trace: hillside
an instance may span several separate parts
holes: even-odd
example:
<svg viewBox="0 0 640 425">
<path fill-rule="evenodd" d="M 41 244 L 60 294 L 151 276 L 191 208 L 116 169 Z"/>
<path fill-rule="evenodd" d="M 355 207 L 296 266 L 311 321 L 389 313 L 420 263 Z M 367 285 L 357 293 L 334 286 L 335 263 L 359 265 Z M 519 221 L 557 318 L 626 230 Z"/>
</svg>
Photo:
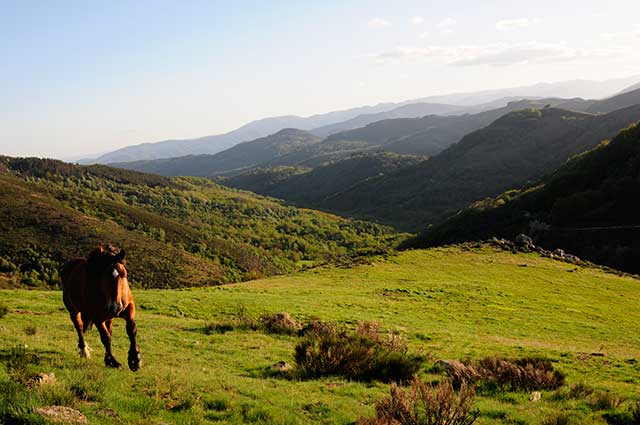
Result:
<svg viewBox="0 0 640 425">
<path fill-rule="evenodd" d="M 640 174 L 640 124 L 619 133 L 610 143 L 602 143 L 596 148 L 574 158 L 539 184 L 517 191 L 508 192 L 495 199 L 477 203 L 440 225 L 426 231 L 413 241 L 410 246 L 426 246 L 478 239 L 484 239 L 494 236 L 511 238 L 519 233 L 530 234 L 537 243 L 549 249 L 560 248 L 586 259 L 633 273 L 640 274 Z"/>
<path fill-rule="evenodd" d="M 57 291 L 3 290 L 0 295 L 9 312 L 0 321 L 0 388 L 0 422 L 12 405 L 24 416 L 34 407 L 55 403 L 74 407 L 88 416 L 89 423 L 275 423 L 279 424 L 352 423 L 361 415 L 372 416 L 375 402 L 389 393 L 389 385 L 376 382 L 356 382 L 337 377 L 304 380 L 283 378 L 272 372 L 274 363 L 282 361 L 294 366 L 294 349 L 301 339 L 295 336 L 270 334 L 240 328 L 217 332 L 213 326 L 243 314 L 255 317 L 263 313 L 288 312 L 299 320 L 336 321 L 351 328 L 364 321 L 377 321 L 383 329 L 395 332 L 408 341 L 408 350 L 428 354 L 419 375 L 428 382 L 444 379 L 435 366 L 438 359 L 476 359 L 496 355 L 510 358 L 543 357 L 567 376 L 565 385 L 557 390 L 543 390 L 539 402 L 531 402 L 531 391 L 503 391 L 478 388 L 474 404 L 480 411 L 479 425 L 559 423 L 567 415 L 576 424 L 607 424 L 602 415 L 621 415 L 638 400 L 640 336 L 634 331 L 639 321 L 640 286 L 638 280 L 526 254 L 513 254 L 488 247 L 465 246 L 406 252 L 372 264 L 348 268 L 321 268 L 286 276 L 212 288 L 181 290 L 133 290 L 138 308 L 138 333 L 143 362 L 139 372 L 106 369 L 102 363 L 102 349 L 97 331 L 88 332 L 87 341 L 94 351 L 92 359 L 78 359 L 75 347 L 75 335 Z M 55 372 L 56 386 L 21 386 L 14 378 L 23 366 L 27 373 Z M 123 321 L 114 321 L 113 343 L 116 357 L 126 357 L 127 341 Z"/>
<path fill-rule="evenodd" d="M 458 115 L 463 113 L 464 108 L 456 105 L 452 105 L 428 103 L 412 103 L 400 106 L 391 110 L 377 113 L 363 114 L 349 120 L 321 127 L 315 128 L 310 132 L 321 137 L 326 137 L 332 134 L 362 127 L 374 122 L 386 119 L 405 118 L 412 118 L 421 117 L 427 115 L 449 115 L 451 114 Z"/>
<path fill-rule="evenodd" d="M 57 270 L 64 260 L 74 256 L 83 255 L 102 242 L 125 248 L 129 254 L 132 280 L 136 286 L 153 287 L 197 286 L 238 281 L 291 271 L 307 265 L 386 250 L 395 236 L 385 228 L 370 223 L 356 222 L 322 213 L 285 206 L 278 202 L 217 185 L 207 180 L 188 178 L 171 179 L 101 166 L 75 166 L 58 161 L 0 157 L 0 264 L 0 286 L 13 285 L 49 286 L 58 283 Z"/>
<path fill-rule="evenodd" d="M 439 221 L 474 201 L 493 196 L 536 180 L 560 166 L 571 156 L 592 148 L 602 140 L 613 136 L 621 129 L 640 119 L 640 105 L 604 115 L 594 115 L 551 108 L 517 111 L 504 116 L 485 128 L 469 134 L 459 142 L 427 161 L 403 169 L 391 174 L 368 180 L 324 202 L 323 209 L 337 211 L 349 215 L 372 218 L 394 224 L 405 229 L 423 228 L 427 225 Z"/>
<path fill-rule="evenodd" d="M 378 177 L 418 163 L 425 159 L 412 156 L 406 156 L 379 152 L 367 154 L 355 154 L 351 157 L 314 168 L 279 167 L 269 168 L 259 168 L 221 180 L 222 184 L 286 200 L 295 204 L 309 207 L 322 206 L 325 199 L 338 194 L 373 177 Z"/>
<path fill-rule="evenodd" d="M 586 109 L 587 112 L 600 113 L 608 113 L 620 109 L 629 107 L 635 105 L 640 104 L 640 88 L 634 90 L 628 91 L 606 99 L 597 102 Z"/>
<path fill-rule="evenodd" d="M 565 102 L 565 99 L 543 99 L 539 100 L 524 100 L 509 102 L 507 106 L 473 114 L 467 114 L 459 116 L 447 116 L 431 115 L 419 118 L 393 119 L 379 121 L 358 129 L 332 134 L 325 141 L 356 141 L 366 143 L 370 145 L 380 145 L 387 151 L 405 154 L 426 155 L 435 155 L 459 140 L 465 135 L 486 126 L 503 115 L 513 111 L 529 108 L 540 107 Z"/>
<path fill-rule="evenodd" d="M 192 176 L 209 177 L 222 172 L 252 167 L 263 163 L 268 160 L 275 162 L 280 158 L 305 146 L 318 143 L 321 139 L 305 131 L 296 129 L 284 129 L 274 134 L 248 142 L 240 143 L 231 148 L 214 155 L 199 155 L 148 161 L 141 161 L 109 164 L 113 166 L 133 170 L 170 176 Z"/>
</svg>

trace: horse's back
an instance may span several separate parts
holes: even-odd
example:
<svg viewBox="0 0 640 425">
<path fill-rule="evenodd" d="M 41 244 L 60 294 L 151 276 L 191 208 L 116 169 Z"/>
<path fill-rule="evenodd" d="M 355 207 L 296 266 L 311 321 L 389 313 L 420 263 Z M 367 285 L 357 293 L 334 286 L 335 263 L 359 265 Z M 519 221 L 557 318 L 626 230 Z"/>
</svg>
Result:
<svg viewBox="0 0 640 425">
<path fill-rule="evenodd" d="M 85 287 L 87 283 L 87 276 L 86 269 L 87 263 L 84 258 L 74 258 L 76 259 L 69 260 L 62 268 L 60 273 L 63 293 L 63 300 L 67 309 L 71 311 L 71 309 L 80 310 L 84 302 Z"/>
</svg>

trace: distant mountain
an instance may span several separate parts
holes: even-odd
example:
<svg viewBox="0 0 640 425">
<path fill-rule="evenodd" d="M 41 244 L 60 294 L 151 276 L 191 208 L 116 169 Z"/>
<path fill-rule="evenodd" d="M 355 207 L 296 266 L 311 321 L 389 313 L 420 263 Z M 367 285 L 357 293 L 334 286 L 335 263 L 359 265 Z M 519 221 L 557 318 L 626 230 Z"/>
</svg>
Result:
<svg viewBox="0 0 640 425">
<path fill-rule="evenodd" d="M 599 81 L 585 80 L 575 80 L 550 83 L 540 83 L 528 86 L 464 93 L 459 93 L 426 97 L 417 100 L 421 102 L 452 104 L 466 106 L 490 102 L 496 99 L 510 97 L 526 98 L 533 97 L 544 98 L 551 97 L 570 98 L 599 99 L 613 95 L 640 81 L 640 74 L 630 77 Z"/>
<path fill-rule="evenodd" d="M 542 99 L 540 100 L 525 100 L 510 102 L 504 107 L 474 114 L 467 114 L 459 116 L 444 116 L 432 115 L 419 118 L 391 119 L 375 122 L 361 128 L 333 134 L 326 139 L 326 141 L 353 141 L 364 142 L 370 145 L 381 145 L 385 150 L 402 154 L 425 155 L 430 156 L 438 153 L 459 140 L 466 134 L 486 126 L 503 115 L 516 110 L 553 105 L 567 101 L 563 99 Z"/>
<path fill-rule="evenodd" d="M 355 154 L 348 158 L 336 162 L 310 169 L 291 167 L 262 168 L 254 169 L 232 177 L 220 180 L 222 184 L 286 200 L 307 207 L 315 205 L 322 206 L 325 198 L 334 196 L 350 188 L 371 178 L 381 176 L 421 162 L 423 158 L 379 152 L 373 153 Z"/>
<path fill-rule="evenodd" d="M 333 130 L 327 130 L 326 126 L 351 120 L 360 116 L 385 112 L 400 108 L 395 114 L 413 114 L 410 108 L 402 110 L 403 106 L 420 103 L 429 104 L 434 108 L 441 104 L 442 110 L 434 109 L 430 112 L 421 112 L 422 116 L 430 113 L 451 114 L 451 105 L 460 105 L 465 107 L 494 102 L 503 98 L 519 99 L 528 98 L 556 97 L 571 98 L 579 97 L 586 98 L 602 98 L 618 92 L 638 82 L 640 75 L 636 77 L 602 81 L 589 81 L 581 80 L 552 83 L 544 83 L 528 86 L 505 89 L 427 97 L 396 103 L 383 103 L 373 106 L 365 106 L 306 117 L 292 116 L 271 117 L 251 122 L 237 129 L 224 134 L 203 137 L 195 139 L 171 140 L 153 143 L 146 143 L 130 146 L 90 159 L 78 161 L 82 163 L 110 163 L 157 159 L 199 154 L 214 154 L 233 146 L 238 143 L 266 136 L 285 128 L 296 128 L 304 130 L 318 129 L 320 135 L 324 136 Z M 362 124 L 347 123 L 339 131 L 352 128 L 353 125 L 362 125 L 373 122 L 366 118 L 358 118 Z M 463 110 L 455 113 L 478 112 L 486 109 Z M 491 108 L 504 106 L 500 104 Z"/>
<path fill-rule="evenodd" d="M 586 109 L 586 111 L 596 113 L 608 113 L 620 109 L 635 105 L 640 104 L 640 88 L 634 90 L 625 92 L 617 95 L 594 103 Z"/>
<path fill-rule="evenodd" d="M 347 120 L 363 114 L 375 114 L 396 108 L 400 104 L 392 103 L 383 103 L 373 106 L 366 106 L 315 115 L 309 117 L 289 116 L 272 117 L 254 121 L 227 133 L 194 139 L 172 140 L 134 145 L 101 155 L 97 158 L 78 161 L 82 163 L 111 163 L 168 158 L 197 154 L 214 154 L 229 148 L 239 143 L 252 140 L 275 133 L 285 128 L 296 128 L 308 130 Z"/>
<path fill-rule="evenodd" d="M 640 89 L 640 83 L 636 83 L 638 84 L 635 84 L 622 90 L 618 93 L 616 94 L 622 94 L 639 89 Z"/>
<path fill-rule="evenodd" d="M 511 238 L 520 233 L 531 234 L 535 242 L 548 249 L 562 248 L 568 252 L 593 261 L 640 275 L 640 168 L 640 124 L 620 132 L 610 143 L 602 143 L 591 151 L 575 157 L 556 171 L 534 185 L 505 193 L 494 199 L 476 203 L 443 223 L 427 230 L 408 245 L 414 247 L 421 247 L 498 237 Z"/>
<path fill-rule="evenodd" d="M 373 123 L 361 128 L 334 134 L 323 140 L 306 131 L 294 129 L 286 129 L 266 137 L 238 144 L 231 148 L 214 155 L 196 155 L 165 159 L 117 163 L 109 164 L 117 167 L 169 176 L 186 175 L 208 177 L 233 172 L 252 167 L 275 167 L 282 166 L 313 167 L 347 158 L 358 152 L 363 153 L 381 149 L 399 154 L 429 156 L 434 155 L 456 142 L 466 134 L 487 125 L 499 117 L 511 111 L 531 107 L 540 107 L 550 103 L 565 102 L 561 99 L 545 99 L 545 100 L 510 102 L 506 107 L 480 113 L 457 116 L 446 116 L 432 115 L 420 118 L 388 119 Z"/>
<path fill-rule="evenodd" d="M 283 129 L 274 134 L 248 142 L 240 143 L 229 149 L 214 155 L 198 155 L 156 160 L 119 163 L 111 164 L 115 166 L 145 172 L 149 172 L 169 176 L 175 176 L 186 175 L 208 177 L 221 172 L 252 167 L 263 163 L 268 159 L 275 159 L 286 155 L 305 145 L 318 143 L 321 139 L 306 131 L 295 129 Z"/>
<path fill-rule="evenodd" d="M 393 224 L 405 229 L 414 229 L 438 222 L 474 201 L 496 195 L 506 190 L 518 187 L 535 180 L 559 167 L 570 157 L 591 148 L 604 139 L 615 135 L 617 131 L 640 119 L 640 106 L 635 106 L 603 115 L 595 115 L 553 108 L 531 109 L 509 113 L 487 127 L 469 134 L 459 142 L 431 159 L 378 178 L 373 178 L 323 202 L 322 209 L 334 211 L 353 216 L 366 217 Z"/>
<path fill-rule="evenodd" d="M 366 114 L 360 115 L 349 120 L 312 129 L 312 133 L 321 137 L 326 137 L 332 134 L 365 126 L 371 123 L 387 119 L 400 118 L 411 118 L 422 117 L 428 115 L 438 115 L 461 114 L 465 112 L 464 108 L 456 105 L 451 105 L 428 103 L 411 103 L 383 112 Z"/>
</svg>

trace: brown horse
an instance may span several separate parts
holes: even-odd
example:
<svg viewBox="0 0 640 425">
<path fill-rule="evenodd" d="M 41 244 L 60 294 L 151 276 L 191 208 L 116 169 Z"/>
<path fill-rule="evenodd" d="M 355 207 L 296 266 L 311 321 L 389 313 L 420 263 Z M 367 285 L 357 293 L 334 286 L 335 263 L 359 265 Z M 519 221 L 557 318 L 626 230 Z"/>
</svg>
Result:
<svg viewBox="0 0 640 425">
<path fill-rule="evenodd" d="M 137 329 L 135 319 L 135 306 L 134 301 L 127 278 L 127 271 L 125 265 L 125 250 L 117 252 L 111 247 L 106 249 L 101 246 L 89 254 L 87 258 L 78 258 L 68 261 L 62 268 L 61 275 L 63 294 L 63 301 L 70 315 L 78 336 L 78 346 L 81 357 L 90 358 L 90 350 L 85 342 L 84 333 L 95 323 L 98 329 L 105 351 L 105 366 L 117 368 L 122 365 L 115 359 L 111 349 L 112 319 L 118 317 L 126 320 L 126 329 L 130 342 L 130 348 L 128 354 L 128 366 L 133 371 L 138 370 L 141 362 L 140 351 L 136 342 Z"/>
</svg>

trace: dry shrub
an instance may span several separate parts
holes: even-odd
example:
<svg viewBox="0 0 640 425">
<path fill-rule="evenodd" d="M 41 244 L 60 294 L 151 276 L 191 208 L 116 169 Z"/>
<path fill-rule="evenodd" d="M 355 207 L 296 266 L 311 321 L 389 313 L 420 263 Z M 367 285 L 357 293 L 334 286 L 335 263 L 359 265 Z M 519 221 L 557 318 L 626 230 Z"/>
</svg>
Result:
<svg viewBox="0 0 640 425">
<path fill-rule="evenodd" d="M 276 334 L 297 335 L 303 327 L 299 322 L 294 319 L 291 315 L 285 312 L 280 313 L 276 313 L 264 314 L 260 316 L 259 320 L 267 333 Z"/>
<path fill-rule="evenodd" d="M 587 403 L 590 408 L 595 411 L 612 410 L 618 408 L 622 402 L 621 398 L 612 393 L 601 391 L 597 391 L 590 395 L 587 399 Z"/>
<path fill-rule="evenodd" d="M 313 319 L 302 327 L 298 333 L 298 336 L 305 336 L 311 334 L 318 334 L 333 333 L 337 332 L 337 324 L 334 322 L 328 322 L 322 321 L 318 319 Z"/>
<path fill-rule="evenodd" d="M 420 369 L 424 361 L 424 356 L 409 353 L 405 343 L 395 334 L 381 334 L 378 324 L 361 324 L 355 332 L 350 332 L 336 325 L 331 326 L 327 325 L 320 327 L 314 331 L 309 331 L 295 349 L 296 373 L 302 378 L 315 378 L 325 376 L 342 376 L 349 379 L 360 381 L 378 380 L 383 382 L 398 381 L 402 382 L 409 381 Z"/>
<path fill-rule="evenodd" d="M 391 385 L 390 395 L 376 403 L 376 418 L 361 418 L 357 420 L 358 425 L 470 425 L 477 420 L 479 413 L 474 407 L 473 403 L 474 393 L 473 389 L 463 384 L 458 395 L 449 381 L 444 382 L 435 387 L 418 379 L 414 379 L 409 390 L 400 389 L 395 383 Z"/>
<path fill-rule="evenodd" d="M 553 365 L 547 360 L 536 358 L 525 358 L 513 361 L 497 357 L 488 357 L 474 363 L 464 363 L 456 361 L 442 362 L 445 370 L 456 387 L 460 386 L 464 383 L 470 384 L 477 383 L 484 389 L 488 391 L 496 390 L 525 391 L 551 389 L 556 389 L 563 385 L 565 377 L 560 371 L 554 370 Z"/>
</svg>

